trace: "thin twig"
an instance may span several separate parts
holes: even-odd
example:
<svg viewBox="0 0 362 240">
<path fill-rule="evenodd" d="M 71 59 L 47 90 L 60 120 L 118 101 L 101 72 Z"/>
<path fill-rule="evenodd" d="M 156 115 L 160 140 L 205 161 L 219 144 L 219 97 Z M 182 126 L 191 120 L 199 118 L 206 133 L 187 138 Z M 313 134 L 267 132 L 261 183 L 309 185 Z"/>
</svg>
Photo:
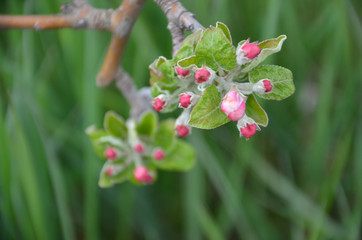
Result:
<svg viewBox="0 0 362 240">
<path fill-rule="evenodd" d="M 111 30 L 111 18 L 113 11 L 111 10 L 100 9 L 96 9 L 87 4 L 80 7 L 72 4 L 63 4 L 61 7 L 62 14 L 46 15 L 0 15 L 0 29 L 14 29 L 12 28 L 28 29 L 43 30 L 65 28 L 82 28 L 100 30 Z"/>
<path fill-rule="evenodd" d="M 133 81 L 132 79 L 127 72 L 126 72 L 120 67 L 119 66 L 117 74 L 115 78 L 116 80 L 116 84 L 117 88 L 121 91 L 123 95 L 126 99 L 130 105 L 131 110 L 130 114 L 132 118 L 137 119 L 144 112 L 152 108 L 150 104 L 151 100 L 150 89 L 148 88 L 141 89 L 140 91 L 137 91 Z"/>
<path fill-rule="evenodd" d="M 184 38 L 184 30 L 195 32 L 201 29 L 205 28 L 195 19 L 193 14 L 183 7 L 183 5 L 177 0 L 154 0 L 160 7 L 166 16 L 169 22 L 168 27 L 170 31 L 172 36 L 173 46 L 173 54 L 177 51 L 181 44 Z"/>
<path fill-rule="evenodd" d="M 115 77 L 122 57 L 124 52 L 125 47 L 128 41 L 129 36 L 133 26 L 141 11 L 145 3 L 145 0 L 124 0 L 121 5 L 114 13 L 111 20 L 112 24 L 112 28 L 113 36 L 110 44 L 105 58 L 100 71 L 97 76 L 97 86 L 105 86 L 109 84 Z"/>
</svg>

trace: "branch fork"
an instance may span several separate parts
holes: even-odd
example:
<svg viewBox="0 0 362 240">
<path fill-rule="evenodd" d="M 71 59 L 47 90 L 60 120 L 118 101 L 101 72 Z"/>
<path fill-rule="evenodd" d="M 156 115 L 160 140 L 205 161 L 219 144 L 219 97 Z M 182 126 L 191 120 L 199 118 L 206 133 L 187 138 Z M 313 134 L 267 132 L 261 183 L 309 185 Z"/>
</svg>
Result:
<svg viewBox="0 0 362 240">
<path fill-rule="evenodd" d="M 60 5 L 61 14 L 45 15 L 0 15 L 0 29 L 26 29 L 43 30 L 67 28 L 80 29 L 90 29 L 95 30 L 108 31 L 112 33 L 112 38 L 102 66 L 96 78 L 97 85 L 103 87 L 108 85 L 116 78 L 116 84 L 131 105 L 131 116 L 136 117 L 146 110 L 150 107 L 144 101 L 150 99 L 149 94 L 145 94 L 145 90 L 137 92 L 132 79 L 124 70 L 120 68 L 120 63 L 133 26 L 139 15 L 146 1 L 147 0 L 124 0 L 120 6 L 116 9 L 98 9 L 93 7 L 85 0 L 71 0 L 71 3 Z M 177 51 L 183 40 L 185 30 L 195 32 L 200 29 L 205 29 L 194 17 L 192 13 L 186 10 L 178 0 L 154 0 L 160 7 L 169 21 L 168 28 L 171 32 L 173 44 L 173 54 Z"/>
</svg>

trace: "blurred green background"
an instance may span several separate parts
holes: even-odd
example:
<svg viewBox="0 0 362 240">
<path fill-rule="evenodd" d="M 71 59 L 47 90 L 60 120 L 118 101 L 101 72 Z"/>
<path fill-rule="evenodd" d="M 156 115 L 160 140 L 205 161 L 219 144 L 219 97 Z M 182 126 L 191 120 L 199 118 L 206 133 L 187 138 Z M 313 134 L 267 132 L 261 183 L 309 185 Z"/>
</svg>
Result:
<svg viewBox="0 0 362 240">
<path fill-rule="evenodd" d="M 302 1 L 280 0 L 183 0 L 182 2 L 204 26 L 213 25 L 220 20 L 229 26 L 235 44 L 242 39 L 261 40 L 286 34 L 288 38 L 281 52 L 270 57 L 267 62 L 287 67 L 293 71 L 296 88 L 295 94 L 282 102 L 261 102 L 270 117 L 270 124 L 247 142 L 239 138 L 234 123 L 209 131 L 194 130 L 187 140 L 197 147 L 198 158 L 196 166 L 188 173 L 161 172 L 157 181 L 153 186 L 139 187 L 126 183 L 108 189 L 100 189 L 97 184 L 102 161 L 95 156 L 90 142 L 84 132 L 86 127 L 95 123 L 101 128 L 103 114 L 111 108 L 127 118 L 129 109 L 124 99 L 114 86 L 101 89 L 95 86 L 95 77 L 102 63 L 110 38 L 110 33 L 81 30 L 61 30 L 37 32 L 32 30 L 14 30 L 0 31 L 0 239 L 256 239 L 361 239 L 362 195 L 362 2 L 358 0 L 306 0 Z M 165 17 L 153 1 L 148 0 L 144 9 L 133 30 L 122 65 L 134 78 L 138 87 L 148 86 L 148 65 L 160 55 L 171 57 L 171 40 Z M 59 12 L 60 0 L 6 0 L 0 4 L 0 14 L 42 14 Z M 92 0 L 93 5 L 103 8 L 116 8 L 121 2 L 114 0 Z"/>
</svg>

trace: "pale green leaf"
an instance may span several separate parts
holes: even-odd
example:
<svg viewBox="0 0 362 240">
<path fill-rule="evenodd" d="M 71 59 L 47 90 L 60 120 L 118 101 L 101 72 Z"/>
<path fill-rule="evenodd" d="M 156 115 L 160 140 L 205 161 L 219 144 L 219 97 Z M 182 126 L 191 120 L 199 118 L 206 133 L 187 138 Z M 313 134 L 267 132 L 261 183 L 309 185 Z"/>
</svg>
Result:
<svg viewBox="0 0 362 240">
<path fill-rule="evenodd" d="M 183 141 L 179 140 L 177 140 L 176 144 L 170 152 L 166 153 L 166 157 L 160 161 L 153 159 L 153 164 L 158 168 L 166 170 L 171 170 L 184 171 L 188 170 L 194 165 L 196 156 L 194 148 L 189 144 Z"/>
<path fill-rule="evenodd" d="M 191 118 L 189 122 L 189 126 L 190 125 L 197 128 L 208 129 L 212 129 L 222 125 L 230 121 L 227 117 L 225 113 L 220 110 L 220 106 L 222 98 L 218 90 L 215 86 L 209 86 L 204 92 L 202 96 L 198 102 L 193 109 L 191 114 Z"/>
<path fill-rule="evenodd" d="M 279 66 L 271 65 L 264 65 L 254 68 L 249 74 L 249 82 L 255 83 L 260 80 L 267 79 L 271 80 L 273 87 L 271 92 L 266 94 L 257 94 L 259 97 L 270 100 L 281 100 L 288 97 L 294 93 L 295 89 L 292 72 L 288 69 Z"/>
<path fill-rule="evenodd" d="M 242 72 L 248 72 L 257 66 L 269 56 L 281 50 L 283 43 L 287 38 L 286 35 L 282 35 L 277 38 L 265 40 L 257 45 L 261 48 L 261 51 L 257 58 L 249 63 L 245 64 L 245 66 L 242 70 Z"/>
<path fill-rule="evenodd" d="M 139 122 L 136 127 L 138 134 L 149 136 L 153 135 L 156 129 L 157 123 L 157 117 L 153 111 L 149 111 L 149 112 L 144 113 L 141 117 Z"/>
<path fill-rule="evenodd" d="M 221 22 L 217 22 L 216 25 L 216 27 L 221 29 L 226 37 L 230 42 L 231 44 L 232 42 L 232 40 L 229 28 L 223 23 Z"/>
<path fill-rule="evenodd" d="M 225 35 L 222 29 L 218 28 L 211 27 L 206 29 L 201 39 L 197 45 L 195 50 L 195 54 L 197 59 L 197 64 L 200 68 L 204 64 L 209 67 L 216 71 L 220 69 L 225 70 L 231 70 L 235 68 L 236 62 L 235 48 L 229 41 Z"/>
<path fill-rule="evenodd" d="M 125 139 L 127 138 L 127 127 L 123 118 L 113 111 L 109 111 L 105 114 L 104 123 L 104 127 L 107 132 L 112 135 L 120 138 Z"/>
<path fill-rule="evenodd" d="M 249 95 L 248 94 L 248 98 L 246 102 L 246 108 L 245 112 L 247 116 L 255 120 L 256 123 L 264 127 L 266 127 L 268 124 L 268 117 L 266 113 L 262 107 L 259 104 L 257 100 L 253 94 Z"/>
</svg>

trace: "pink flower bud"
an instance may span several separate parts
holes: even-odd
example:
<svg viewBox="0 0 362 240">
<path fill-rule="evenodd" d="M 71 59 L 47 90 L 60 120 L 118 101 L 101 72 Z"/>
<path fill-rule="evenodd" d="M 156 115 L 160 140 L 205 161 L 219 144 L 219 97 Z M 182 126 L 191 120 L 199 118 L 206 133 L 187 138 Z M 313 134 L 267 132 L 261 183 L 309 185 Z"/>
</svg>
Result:
<svg viewBox="0 0 362 240">
<path fill-rule="evenodd" d="M 242 135 L 240 136 L 245 136 L 247 140 L 256 133 L 257 125 L 256 123 L 252 124 L 248 124 L 248 122 L 244 128 L 240 128 L 240 132 Z"/>
<path fill-rule="evenodd" d="M 153 158 L 159 161 L 163 160 L 165 156 L 165 155 L 164 151 L 160 148 L 157 148 L 153 153 Z"/>
<path fill-rule="evenodd" d="M 138 166 L 134 171 L 134 176 L 136 180 L 142 183 L 149 183 L 153 182 L 154 178 L 153 177 L 150 173 L 146 167 L 142 166 Z"/>
<path fill-rule="evenodd" d="M 134 146 L 134 150 L 139 153 L 143 153 L 144 149 L 144 147 L 142 143 L 138 143 Z"/>
<path fill-rule="evenodd" d="M 106 175 L 110 177 L 114 175 L 114 168 L 115 167 L 112 166 L 108 167 L 106 171 Z"/>
<path fill-rule="evenodd" d="M 236 91 L 229 91 L 222 100 L 221 109 L 227 116 L 231 121 L 237 121 L 244 117 L 245 113 L 245 107 L 246 107 L 245 103 L 247 98 Z"/>
<path fill-rule="evenodd" d="M 186 93 L 182 94 L 179 100 L 180 104 L 179 107 L 187 108 L 191 103 L 191 97 L 193 97 L 189 94 Z"/>
<path fill-rule="evenodd" d="M 195 80 L 199 83 L 205 82 L 209 80 L 211 74 L 207 69 L 203 68 L 199 70 L 198 70 L 195 75 Z"/>
<path fill-rule="evenodd" d="M 108 147 L 105 152 L 104 154 L 107 159 L 114 160 L 117 158 L 117 153 L 115 149 L 111 147 Z"/>
<path fill-rule="evenodd" d="M 271 80 L 267 79 L 264 79 L 259 81 L 253 85 L 253 91 L 259 93 L 259 94 L 263 94 L 267 93 L 271 91 L 273 87 L 271 83 Z"/>
<path fill-rule="evenodd" d="M 183 77 L 187 76 L 190 72 L 189 70 L 185 70 L 179 67 L 176 67 L 177 76 L 178 75 L 183 76 Z"/>
<path fill-rule="evenodd" d="M 182 125 L 177 125 L 176 128 L 177 135 L 180 137 L 184 137 L 188 135 L 190 132 L 190 127 Z"/>
<path fill-rule="evenodd" d="M 265 88 L 265 91 L 266 93 L 271 91 L 273 87 L 271 84 L 271 81 L 267 79 L 263 80 L 262 81 L 262 82 Z"/>
<path fill-rule="evenodd" d="M 158 97 L 154 100 L 153 105 L 154 110 L 158 111 L 157 112 L 161 111 L 164 107 L 165 105 L 165 101 L 164 101 L 160 98 Z"/>
<path fill-rule="evenodd" d="M 261 51 L 260 47 L 256 44 L 252 43 L 245 43 L 241 48 L 243 51 L 245 56 L 249 59 L 253 59 L 259 55 Z"/>
</svg>

